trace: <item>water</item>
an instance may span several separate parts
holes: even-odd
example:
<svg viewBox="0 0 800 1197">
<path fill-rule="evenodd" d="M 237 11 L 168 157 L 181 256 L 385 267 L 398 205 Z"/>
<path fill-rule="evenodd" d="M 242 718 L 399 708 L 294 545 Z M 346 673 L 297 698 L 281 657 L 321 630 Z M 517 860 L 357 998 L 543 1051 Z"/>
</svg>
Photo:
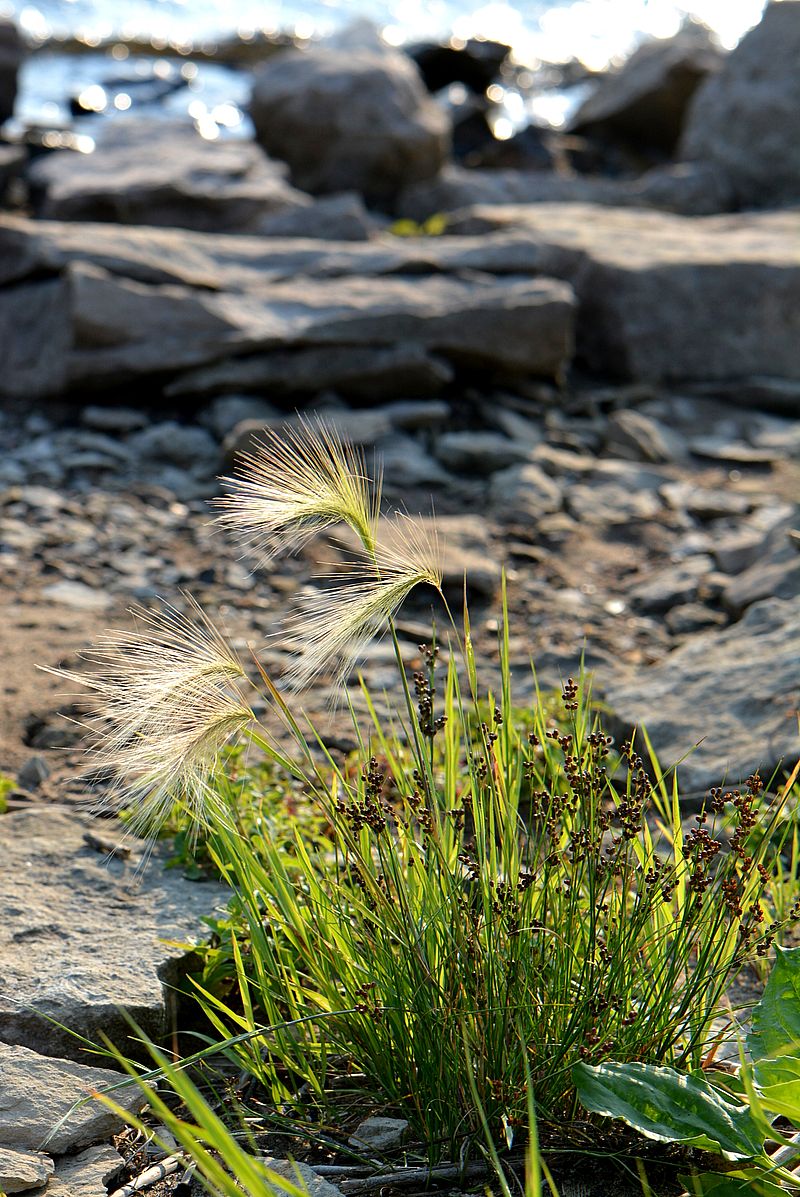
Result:
<svg viewBox="0 0 800 1197">
<path fill-rule="evenodd" d="M 32 40 L 44 40 L 50 35 L 80 35 L 94 45 L 109 38 L 121 38 L 114 57 L 90 52 L 77 55 L 41 53 L 31 57 L 22 73 L 16 124 L 63 126 L 72 122 L 68 98 L 87 93 L 105 113 L 159 116 L 189 115 L 204 136 L 246 135 L 250 128 L 242 112 L 249 90 L 248 73 L 215 63 L 192 61 L 192 50 L 203 42 L 208 49 L 216 39 L 283 31 L 304 39 L 336 30 L 358 17 L 367 17 L 382 28 L 386 39 L 399 45 L 420 40 L 483 37 L 510 43 L 516 64 L 535 73 L 541 62 L 562 62 L 578 59 L 594 70 L 626 55 L 646 36 L 670 37 L 688 16 L 709 24 L 722 44 L 730 48 L 759 19 L 766 0 L 529 0 L 514 4 L 466 0 L 297 0 L 129 0 L 0 0 L 0 12 L 14 16 Z M 499 128 L 506 136 L 532 119 L 542 123 L 561 124 L 585 93 L 576 88 L 566 93 L 533 86 L 526 95 L 513 86 L 500 98 L 504 113 Z M 143 36 L 168 49 L 181 42 L 181 55 L 128 56 L 123 41 Z M 91 131 L 93 118 L 81 118 L 81 129 Z"/>
</svg>

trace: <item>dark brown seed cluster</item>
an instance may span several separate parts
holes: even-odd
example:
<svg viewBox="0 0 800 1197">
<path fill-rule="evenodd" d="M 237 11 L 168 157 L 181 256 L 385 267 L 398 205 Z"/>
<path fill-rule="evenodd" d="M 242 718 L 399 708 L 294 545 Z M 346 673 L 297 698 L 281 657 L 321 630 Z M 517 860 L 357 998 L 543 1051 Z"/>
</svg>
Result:
<svg viewBox="0 0 800 1197">
<path fill-rule="evenodd" d="M 427 664 L 427 673 L 421 670 L 414 673 L 413 678 L 417 700 L 418 717 L 421 732 L 426 738 L 433 739 L 437 733 L 445 726 L 447 719 L 445 715 L 434 717 L 434 693 L 432 681 L 439 651 L 437 647 L 421 644 L 419 650 Z"/>
</svg>

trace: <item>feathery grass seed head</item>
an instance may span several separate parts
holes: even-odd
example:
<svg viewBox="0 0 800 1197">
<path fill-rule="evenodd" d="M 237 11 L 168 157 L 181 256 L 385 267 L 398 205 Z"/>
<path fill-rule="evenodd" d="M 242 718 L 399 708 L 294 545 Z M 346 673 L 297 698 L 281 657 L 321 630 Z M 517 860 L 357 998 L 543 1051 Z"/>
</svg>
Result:
<svg viewBox="0 0 800 1197">
<path fill-rule="evenodd" d="M 102 805 L 108 807 L 136 806 L 133 828 L 150 832 L 163 822 L 175 802 L 184 802 L 197 822 L 203 822 L 214 795 L 210 780 L 215 773 L 219 751 L 255 718 L 237 684 L 246 678 L 242 665 L 208 617 L 194 604 L 191 617 L 168 605 L 161 613 L 134 608 L 135 628 L 107 633 L 85 656 L 97 667 L 87 674 L 63 670 L 48 670 L 86 688 L 92 696 L 89 718 L 90 741 L 88 746 L 94 765 L 110 770 L 114 781 Z"/>
<path fill-rule="evenodd" d="M 339 683 L 343 682 L 369 641 L 384 630 L 403 601 L 416 586 L 426 583 L 441 592 L 442 576 L 435 532 L 406 516 L 398 515 L 386 522 L 372 558 L 351 568 L 350 577 L 334 586 L 316 591 L 302 601 L 299 614 L 289 629 L 290 640 L 299 652 L 292 666 L 291 689 L 304 689 L 323 672 L 333 668 Z"/>
<path fill-rule="evenodd" d="M 380 503 L 380 480 L 370 481 L 362 450 L 344 441 L 335 429 L 320 420 L 312 421 L 301 417 L 296 428 L 266 429 L 254 452 L 240 454 L 236 476 L 224 479 L 232 492 L 216 501 L 222 512 L 217 520 L 266 562 L 278 552 L 298 549 L 317 532 L 337 523 L 349 524 L 368 553 L 375 551 L 375 532 Z"/>
</svg>

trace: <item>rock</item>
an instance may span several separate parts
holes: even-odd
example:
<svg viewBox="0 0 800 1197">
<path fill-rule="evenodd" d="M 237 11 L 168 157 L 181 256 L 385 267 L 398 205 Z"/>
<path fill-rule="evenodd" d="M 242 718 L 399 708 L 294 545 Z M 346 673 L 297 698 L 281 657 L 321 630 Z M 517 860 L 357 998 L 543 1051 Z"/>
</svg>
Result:
<svg viewBox="0 0 800 1197">
<path fill-rule="evenodd" d="M 289 252 L 301 276 L 273 282 L 253 266 L 265 243 L 248 238 L 209 238 L 199 244 L 208 253 L 236 254 L 241 249 L 251 265 L 222 268 L 233 288 L 217 293 L 207 279 L 204 286 L 149 284 L 121 276 L 127 268 L 140 275 L 142 266 L 122 257 L 140 241 L 130 229 L 127 243 L 117 229 L 118 246 L 96 256 L 116 268 L 114 273 L 86 259 L 67 261 L 58 280 L 0 290 L 0 333 L 6 328 L 9 334 L 0 344 L 0 393 L 31 398 L 91 386 L 113 385 L 210 364 L 232 355 L 315 348 L 317 378 L 327 358 L 337 370 L 336 350 L 346 350 L 339 372 L 355 369 L 350 350 L 380 349 L 396 356 L 417 355 L 412 369 L 423 371 L 426 387 L 451 375 L 449 363 L 546 376 L 559 375 L 571 351 L 573 297 L 565 283 L 513 274 L 525 258 L 518 241 L 503 245 L 452 244 L 432 250 L 445 271 L 425 275 L 382 273 L 417 256 L 406 249 L 339 244 L 336 264 L 330 259 L 328 246 Z M 166 241 L 155 237 L 150 253 L 160 244 L 176 247 L 182 243 L 172 230 Z M 228 372 L 218 386 L 244 389 L 240 378 Z M 495 262 L 503 278 L 473 273 Z M 370 391 L 376 380 L 366 377 L 350 389 Z M 302 264 L 326 274 L 313 281 L 302 273 Z M 185 233 L 188 258 L 200 234 Z M 385 378 L 388 366 L 384 355 L 374 372 Z M 191 278 L 205 275 L 196 258 Z M 85 242 L 75 255 L 91 258 Z M 444 371 L 430 359 L 447 358 Z M 43 261 L 49 260 L 46 240 L 42 244 Z M 370 272 L 362 278 L 359 262 Z M 162 274 L 170 259 L 163 257 Z"/>
<path fill-rule="evenodd" d="M 671 632 L 677 636 L 689 635 L 713 626 L 723 625 L 727 622 L 724 614 L 711 608 L 705 603 L 686 603 L 673 606 L 665 615 L 665 621 Z"/>
<path fill-rule="evenodd" d="M 487 431 L 466 431 L 444 432 L 437 438 L 435 446 L 436 457 L 451 471 L 482 475 L 490 474 L 526 460 L 530 449 L 500 434 Z"/>
<path fill-rule="evenodd" d="M 56 1163 L 56 1173 L 49 1181 L 45 1197 L 102 1197 L 106 1189 L 106 1178 L 119 1169 L 122 1159 L 118 1152 L 111 1146 L 101 1145 L 83 1150 L 75 1155 L 62 1157 Z"/>
<path fill-rule="evenodd" d="M 104 612 L 114 604 L 111 596 L 104 592 L 79 581 L 65 579 L 42 588 L 42 598 L 54 604 L 61 605 L 77 610 Z"/>
<path fill-rule="evenodd" d="M 724 573 L 734 575 L 740 574 L 754 564 L 764 552 L 765 540 L 763 533 L 751 528 L 738 529 L 730 535 L 716 541 L 711 549 L 718 569 Z"/>
<path fill-rule="evenodd" d="M 688 450 L 682 437 L 661 423 L 634 409 L 612 412 L 608 419 L 606 448 L 617 456 L 628 460 L 661 463 L 683 460 Z"/>
<path fill-rule="evenodd" d="M 342 1197 L 341 1190 L 318 1175 L 312 1166 L 292 1160 L 278 1159 L 270 1156 L 262 1157 L 262 1163 L 276 1176 L 297 1186 L 310 1197 Z"/>
<path fill-rule="evenodd" d="M 390 432 L 391 421 L 381 409 L 358 411 L 320 411 L 316 414 L 344 441 L 357 446 L 373 446 Z M 271 420 L 244 420 L 234 426 L 223 442 L 222 451 L 226 463 L 232 464 L 240 453 L 252 453 L 262 438 L 265 428 L 279 435 L 285 430 L 297 430 L 302 424 L 299 416 L 279 416 Z"/>
<path fill-rule="evenodd" d="M 428 43 L 417 44 L 406 48 L 406 52 L 416 63 L 426 87 L 431 93 L 436 93 L 453 83 L 463 83 L 475 94 L 482 97 L 491 83 L 496 80 L 511 48 L 508 44 L 489 40 L 469 39 L 463 45 L 457 46 Z"/>
<path fill-rule="evenodd" d="M 416 438 L 398 433 L 392 433 L 380 443 L 379 450 L 384 473 L 384 485 L 386 490 L 402 491 L 410 487 L 446 485 L 452 480 L 439 462 L 424 449 Z"/>
<path fill-rule="evenodd" d="M 561 486 L 537 464 L 531 463 L 513 466 L 494 475 L 490 483 L 489 498 L 493 507 L 504 520 L 515 524 L 521 520 L 537 521 L 542 515 L 558 511 L 562 508 L 563 498 Z"/>
<path fill-rule="evenodd" d="M 11 183 L 23 174 L 28 160 L 27 150 L 21 146 L 0 144 L 0 202 L 4 201 L 8 194 Z M 2 67 L 0 67 L 0 81 L 2 78 Z"/>
<path fill-rule="evenodd" d="M 33 811 L 7 814 L 0 824 L 0 851 L 4 864 L 0 893 L 0 1041 L 47 1053 L 82 1059 L 84 1046 L 69 1030 L 96 1041 L 101 1032 L 131 1051 L 130 1028 L 121 1011 L 126 1009 L 146 1034 L 157 1038 L 162 1032 L 169 995 L 164 989 L 178 981 L 186 956 L 179 946 L 202 935 L 200 919 L 225 900 L 221 888 L 210 884 L 192 884 L 173 871 L 165 871 L 158 853 L 138 882 L 134 875 L 137 841 L 131 841 L 133 865 L 115 858 L 108 861 L 84 843 L 83 834 L 94 821 L 41 807 Z"/>
<path fill-rule="evenodd" d="M 436 516 L 435 525 L 439 536 L 444 587 L 463 601 L 464 579 L 466 574 L 468 592 L 490 597 L 495 594 L 501 578 L 501 560 L 497 546 L 493 545 L 489 525 L 481 515 Z"/>
<path fill-rule="evenodd" d="M 224 395 L 214 400 L 198 414 L 197 418 L 200 423 L 208 427 L 217 439 L 221 441 L 242 421 L 261 422 L 263 426 L 281 416 L 275 407 L 262 399 L 244 395 Z"/>
<path fill-rule="evenodd" d="M 605 697 L 621 726 L 645 725 L 663 769 L 669 768 L 697 743 L 697 747 L 678 768 L 683 792 L 700 791 L 722 782 L 735 785 L 758 768 L 766 779 L 782 759 L 792 762 L 798 754 L 797 715 L 800 668 L 800 596 L 790 600 L 768 599 L 750 608 L 741 622 L 722 631 L 701 632 L 667 656 L 662 662 L 609 689 Z"/>
<path fill-rule="evenodd" d="M 91 155 L 59 150 L 38 160 L 29 171 L 30 184 L 42 193 L 37 212 L 45 219 L 80 221 L 104 221 L 121 224 L 181 227 L 216 233 L 261 233 L 261 224 L 279 214 L 309 206 L 309 198 L 288 185 L 285 167 L 266 158 L 256 145 L 240 140 L 207 141 L 181 122 L 113 121 L 105 126 Z"/>
<path fill-rule="evenodd" d="M 60 393 L 67 386 L 67 363 L 72 341 L 72 333 L 66 302 L 65 288 L 61 280 L 49 280 L 20 286 L 0 293 L 0 393 L 25 399 Z"/>
<path fill-rule="evenodd" d="M 357 398 L 371 398 L 377 394 L 384 396 L 437 394 L 453 379 L 453 369 L 446 361 L 426 351 L 422 346 L 401 344 L 386 346 L 337 346 L 327 349 L 305 348 L 286 353 L 276 352 L 228 359 L 216 365 L 183 374 L 167 388 L 167 395 L 174 396 L 215 394 L 233 389 L 260 391 L 282 398 L 294 395 L 311 394 L 330 389 L 340 394 Z"/>
<path fill-rule="evenodd" d="M 407 1134 L 409 1127 L 408 1121 L 403 1119 L 376 1116 L 367 1118 L 360 1123 L 348 1141 L 351 1146 L 361 1151 L 365 1150 L 380 1153 L 392 1150 L 400 1146 Z"/>
<path fill-rule="evenodd" d="M 261 220 L 258 231 L 261 236 L 288 238 L 317 239 L 331 241 L 366 241 L 380 230 L 380 224 L 366 209 L 360 196 L 352 191 L 323 197 L 305 206 L 290 208 Z"/>
<path fill-rule="evenodd" d="M 382 405 L 381 409 L 389 419 L 393 427 L 410 431 L 414 431 L 439 427 L 449 419 L 452 413 L 449 403 L 441 400 L 420 401 L 416 400 L 406 400 Z"/>
<path fill-rule="evenodd" d="M 46 1057 L 25 1047 L 0 1042 L 0 1141 L 18 1151 L 35 1151 L 44 1146 L 51 1155 L 66 1153 L 108 1138 L 120 1125 L 119 1118 L 90 1096 L 92 1091 L 115 1086 L 114 1100 L 127 1111 L 138 1112 L 147 1101 L 136 1085 L 120 1087 L 121 1074 L 95 1065 L 85 1065 L 65 1059 Z M 7 815 L 6 819 L 31 818 L 27 813 Z"/>
<path fill-rule="evenodd" d="M 23 39 L 15 23 L 5 18 L 0 18 L 0 124 L 4 123 L 13 113 L 17 90 L 17 82 L 18 72 L 25 54 Z"/>
<path fill-rule="evenodd" d="M 559 205 L 517 205 L 477 211 L 491 217 L 494 229 L 527 228 L 544 274 L 571 281 L 578 296 L 576 358 L 590 370 L 649 382 L 726 379 L 764 375 L 800 380 L 800 361 L 794 315 L 800 305 L 800 211 L 753 213 L 696 218 L 653 212 L 565 204 Z M 765 293 L 772 297 L 769 306 L 763 303 Z"/>
<path fill-rule="evenodd" d="M 448 152 L 449 130 L 445 112 L 427 95 L 417 70 L 406 56 L 380 44 L 376 37 L 372 45 L 340 46 L 325 42 L 302 51 L 290 50 L 272 56 L 255 75 L 250 107 L 257 138 L 269 154 L 288 162 L 294 184 L 315 195 L 354 189 L 373 202 L 387 202 L 406 183 L 433 177 L 444 163 Z"/>
<path fill-rule="evenodd" d="M 765 598 L 791 599 L 800 594 L 800 561 L 785 530 L 765 539 L 762 552 L 754 563 L 733 579 L 723 592 L 723 605 L 737 616 Z"/>
<path fill-rule="evenodd" d="M 729 178 L 737 207 L 766 207 L 783 204 L 797 204 L 800 199 L 800 140 L 797 136 L 797 115 L 800 110 L 800 0 L 785 0 L 767 4 L 760 24 L 746 34 L 724 62 L 723 68 L 699 89 L 690 106 L 678 154 L 685 159 L 711 162 Z"/>
<path fill-rule="evenodd" d="M 491 216 L 473 209 L 493 206 L 576 203 L 625 208 L 654 208 L 686 215 L 706 215 L 728 210 L 732 205 L 731 190 L 725 176 L 711 163 L 679 163 L 655 168 L 635 179 L 573 176 L 542 169 L 490 169 L 483 171 L 456 166 L 446 167 L 435 180 L 407 186 L 401 194 L 396 205 L 399 216 L 422 222 L 438 214 L 447 213 L 447 233 L 475 235 L 492 230 Z"/>
<path fill-rule="evenodd" d="M 199 474 L 214 473 L 219 463 L 219 448 L 211 434 L 205 429 L 190 425 L 179 424 L 174 421 L 163 421 L 151 425 L 131 436 L 128 442 L 131 449 L 147 463 L 165 461 L 178 466 L 188 468 Z"/>
<path fill-rule="evenodd" d="M 704 522 L 727 517 L 740 517 L 747 514 L 752 508 L 752 501 L 747 495 L 734 491 L 699 487 L 687 480 L 665 483 L 661 488 L 661 495 L 673 509 L 682 511 L 694 518 Z"/>
<path fill-rule="evenodd" d="M 568 511 L 576 520 L 595 525 L 613 525 L 628 524 L 656 519 L 662 512 L 662 505 L 657 495 L 650 490 L 632 490 L 622 482 L 608 481 L 573 484 L 566 489 L 565 498 Z"/>
<path fill-rule="evenodd" d="M 80 419 L 81 423 L 87 427 L 104 432 L 117 433 L 126 433 L 138 430 L 146 426 L 148 422 L 148 416 L 140 410 L 122 406 L 104 406 L 88 405 L 81 410 Z"/>
<path fill-rule="evenodd" d="M 645 613 L 655 615 L 662 614 L 679 604 L 689 604 L 697 598 L 703 578 L 708 574 L 712 567 L 712 559 L 704 555 L 689 558 L 679 566 L 662 571 L 633 587 L 629 592 L 629 598 L 632 606 Z"/>
<path fill-rule="evenodd" d="M 31 756 L 17 773 L 17 782 L 25 790 L 36 790 L 44 780 L 50 776 L 50 770 L 44 759 L 40 755 Z"/>
<path fill-rule="evenodd" d="M 601 76 L 595 91 L 583 102 L 568 125 L 568 132 L 615 138 L 645 150 L 656 149 L 671 156 L 680 136 L 688 104 L 700 84 L 720 67 L 722 55 L 703 25 L 687 26 L 672 38 L 652 40 L 641 45 L 618 71 Z"/>
<path fill-rule="evenodd" d="M 43 1153 L 21 1152 L 0 1146 L 0 1193 L 10 1194 L 38 1188 L 46 1184 L 53 1171 L 54 1167 L 52 1159 Z M 0 1136 L 4 1133 L 0 1122 Z"/>
</svg>

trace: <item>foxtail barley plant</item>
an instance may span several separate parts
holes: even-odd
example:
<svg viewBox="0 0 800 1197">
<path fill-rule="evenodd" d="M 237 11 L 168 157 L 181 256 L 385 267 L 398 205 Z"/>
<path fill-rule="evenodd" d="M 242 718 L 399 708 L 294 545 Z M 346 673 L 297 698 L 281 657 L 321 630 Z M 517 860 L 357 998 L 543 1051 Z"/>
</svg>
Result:
<svg viewBox="0 0 800 1197">
<path fill-rule="evenodd" d="M 221 505 L 220 523 L 262 558 L 303 545 L 315 532 L 342 524 L 358 538 L 356 559 L 339 578 L 304 601 L 288 633 L 296 652 L 289 685 L 306 688 L 329 670 L 341 684 L 370 638 L 388 628 L 392 635 L 403 696 L 398 721 L 382 721 L 365 686 L 366 726 L 353 715 L 358 751 L 350 762 L 334 758 L 313 726 L 305 729 L 275 683 L 257 666 L 269 700 L 298 746 L 298 759 L 288 758 L 254 716 L 244 668 L 203 613 L 139 613 L 135 632 L 112 634 L 89 654 L 95 671 L 64 675 L 90 689 L 96 760 L 113 770 L 115 797 L 141 808 L 150 826 L 177 803 L 206 828 L 208 851 L 236 895 L 227 933 L 226 991 L 200 985 L 202 1007 L 231 1052 L 266 1091 L 275 1109 L 296 1108 L 300 1089 L 325 1114 L 357 1072 L 355 1108 L 392 1108 L 410 1118 L 431 1159 L 460 1156 L 481 1138 L 508 1150 L 537 1116 L 562 1121 L 576 1114 L 573 1066 L 610 1058 L 699 1068 L 712 1050 L 726 986 L 752 952 L 766 951 L 775 932 L 766 915 L 764 849 L 779 811 L 770 808 L 757 829 L 762 785 L 756 776 L 741 791 L 713 792 L 693 831 L 684 834 L 676 779 L 668 786 L 653 755 L 647 764 L 631 741 L 616 749 L 593 717 L 588 686 L 568 681 L 556 717 L 540 700 L 523 727 L 512 697 L 507 608 L 504 592 L 498 692 L 481 693 L 466 604 L 460 629 L 444 603 L 450 626 L 444 645 L 419 646 L 423 665 L 409 680 L 392 620 L 400 604 L 421 583 L 443 593 L 436 538 L 407 516 L 380 519 L 380 484 L 370 485 L 363 457 L 320 423 L 304 422 L 283 437 L 271 432 L 242 465 Z M 326 828 L 314 839 L 263 812 L 246 828 L 238 817 L 242 784 L 227 775 L 223 747 L 238 738 L 251 743 L 298 785 Z"/>
</svg>

